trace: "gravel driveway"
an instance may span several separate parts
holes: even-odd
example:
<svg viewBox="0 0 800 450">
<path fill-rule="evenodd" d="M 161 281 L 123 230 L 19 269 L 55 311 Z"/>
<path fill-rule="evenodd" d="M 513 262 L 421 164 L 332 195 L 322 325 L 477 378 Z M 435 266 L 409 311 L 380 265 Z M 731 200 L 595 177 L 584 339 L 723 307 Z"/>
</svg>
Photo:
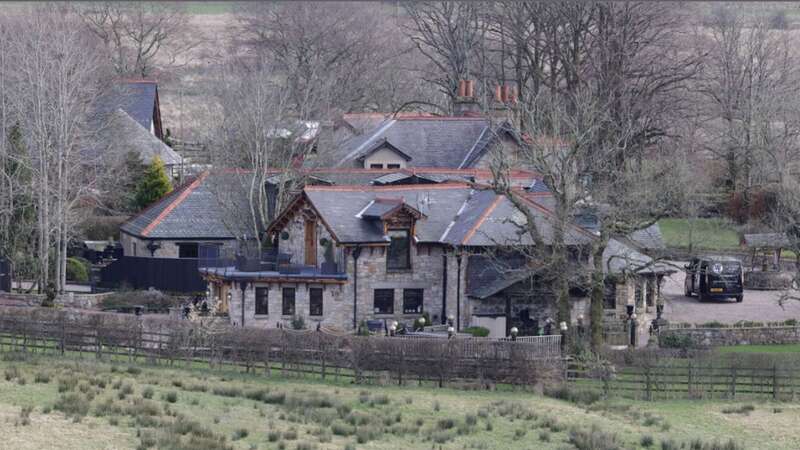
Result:
<svg viewBox="0 0 800 450">
<path fill-rule="evenodd" d="M 734 323 L 741 320 L 762 321 L 781 321 L 789 319 L 800 319 L 800 301 L 788 301 L 783 306 L 779 305 L 778 301 L 782 291 L 769 291 L 745 290 L 744 301 L 737 304 L 734 299 L 716 300 L 700 303 L 696 296 L 688 298 L 683 295 L 683 285 L 685 273 L 681 271 L 664 280 L 662 291 L 665 302 L 664 318 L 673 322 L 680 322 L 701 323 L 715 321 L 726 323 Z M 684 265 L 679 263 L 679 268 Z"/>
</svg>

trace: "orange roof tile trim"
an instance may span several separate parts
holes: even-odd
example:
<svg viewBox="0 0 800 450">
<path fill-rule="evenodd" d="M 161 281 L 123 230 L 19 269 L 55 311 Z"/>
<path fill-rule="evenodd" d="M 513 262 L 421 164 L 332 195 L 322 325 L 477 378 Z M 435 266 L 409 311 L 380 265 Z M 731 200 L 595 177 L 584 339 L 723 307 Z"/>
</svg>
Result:
<svg viewBox="0 0 800 450">
<path fill-rule="evenodd" d="M 141 234 L 143 236 L 148 236 L 151 231 L 159 224 L 178 206 L 198 187 L 207 176 L 209 172 L 204 172 L 184 190 L 149 224 L 144 229 Z"/>
</svg>

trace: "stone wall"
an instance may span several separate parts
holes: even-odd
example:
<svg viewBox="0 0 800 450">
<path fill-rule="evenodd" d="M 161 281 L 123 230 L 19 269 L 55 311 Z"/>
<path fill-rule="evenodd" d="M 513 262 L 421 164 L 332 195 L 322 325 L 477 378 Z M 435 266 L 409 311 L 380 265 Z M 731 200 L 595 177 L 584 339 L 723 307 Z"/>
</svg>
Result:
<svg viewBox="0 0 800 450">
<path fill-rule="evenodd" d="M 152 254 L 146 247 L 151 240 L 143 239 L 120 232 L 120 242 L 123 248 L 123 252 L 125 256 L 149 257 L 162 258 L 179 258 L 179 243 L 196 243 L 201 244 L 205 243 L 216 244 L 221 244 L 220 252 L 234 252 L 238 247 L 235 239 L 225 240 L 169 240 L 159 239 L 154 241 L 161 247 Z"/>
<path fill-rule="evenodd" d="M 694 346 L 705 347 L 710 347 L 740 345 L 792 344 L 800 343 L 800 327 L 792 326 L 784 327 L 722 328 L 690 328 L 661 330 L 660 337 L 663 343 L 664 338 L 668 336 L 688 336 Z"/>
<path fill-rule="evenodd" d="M 336 284 L 292 283 L 272 283 L 256 282 L 248 285 L 245 291 L 245 327 L 275 328 L 280 324 L 285 327 L 289 327 L 294 316 L 303 317 L 308 329 L 314 329 L 319 324 L 330 327 L 349 329 L 348 325 L 352 320 L 352 309 L 345 306 L 352 303 L 343 300 L 342 293 L 342 285 Z M 231 302 L 229 306 L 229 314 L 231 325 L 240 326 L 242 319 L 242 292 L 237 283 L 229 287 L 231 294 Z M 309 288 L 323 288 L 323 316 L 310 316 L 309 293 Z M 259 286 L 268 288 L 268 315 L 255 315 L 255 290 Z M 295 288 L 295 315 L 283 315 L 282 301 L 283 295 L 283 288 Z"/>
<path fill-rule="evenodd" d="M 288 234 L 288 239 L 284 240 L 279 237 L 278 247 L 280 252 L 292 254 L 292 258 L 291 262 L 295 264 L 305 264 L 305 224 L 306 220 L 304 214 L 296 214 L 283 230 Z M 321 222 L 317 220 L 315 229 L 316 233 L 315 240 L 317 248 L 317 262 L 316 266 L 320 267 L 325 260 L 325 248 L 321 243 L 323 239 L 327 240 L 333 243 L 333 239 L 327 229 Z M 341 262 L 343 258 L 343 252 L 341 247 L 337 247 L 334 251 L 334 258 L 337 263 Z M 309 209 L 305 214 L 311 215 L 313 214 Z"/>
</svg>

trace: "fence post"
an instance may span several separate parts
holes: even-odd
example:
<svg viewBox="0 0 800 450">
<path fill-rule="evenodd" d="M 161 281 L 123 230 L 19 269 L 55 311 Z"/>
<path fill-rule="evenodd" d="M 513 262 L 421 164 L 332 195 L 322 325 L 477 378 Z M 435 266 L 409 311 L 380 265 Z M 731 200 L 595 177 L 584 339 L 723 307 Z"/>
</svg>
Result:
<svg viewBox="0 0 800 450">
<path fill-rule="evenodd" d="M 773 363 L 772 374 L 773 384 L 772 382 L 773 388 L 773 399 L 776 400 L 778 399 L 778 386 L 777 367 L 777 363 Z"/>
<path fill-rule="evenodd" d="M 734 399 L 736 394 L 737 373 L 735 365 L 731 365 L 731 398 Z"/>
<path fill-rule="evenodd" d="M 688 366 L 687 365 L 688 369 L 687 392 L 687 398 L 691 399 L 693 395 L 692 393 L 693 391 L 693 368 L 692 364 L 691 359 L 689 359 Z"/>
<path fill-rule="evenodd" d="M 61 355 L 65 355 L 66 337 L 66 332 L 65 315 L 61 313 L 59 317 L 60 327 L 60 340 L 59 347 Z"/>
</svg>

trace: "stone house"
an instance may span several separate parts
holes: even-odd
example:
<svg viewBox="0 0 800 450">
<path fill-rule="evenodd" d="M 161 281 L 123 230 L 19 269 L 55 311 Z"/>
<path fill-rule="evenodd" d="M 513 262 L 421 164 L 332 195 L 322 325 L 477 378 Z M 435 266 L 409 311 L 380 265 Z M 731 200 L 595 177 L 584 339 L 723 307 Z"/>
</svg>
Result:
<svg viewBox="0 0 800 450">
<path fill-rule="evenodd" d="M 425 313 L 434 324 L 444 323 L 451 315 L 458 330 L 474 324 L 487 326 L 500 336 L 505 336 L 511 323 L 522 318 L 543 323 L 545 317 L 555 317 L 552 299 L 530 277 L 529 262 L 521 258 L 515 265 L 512 257 L 501 257 L 503 250 L 533 244 L 518 232 L 526 219 L 508 199 L 489 190 L 461 183 L 365 186 L 306 186 L 294 201 L 282 211 L 267 230 L 276 238 L 278 252 L 291 256 L 293 264 L 275 265 L 265 269 L 263 264 L 250 271 L 235 267 L 201 267 L 201 273 L 210 282 L 212 297 L 229 305 L 233 323 L 264 327 L 287 326 L 294 317 L 302 316 L 308 327 L 321 326 L 352 330 L 364 320 L 384 319 L 409 324 Z M 538 228 L 546 241 L 552 236 L 548 210 L 528 197 Z M 566 237 L 568 245 L 585 250 L 595 236 L 589 231 L 576 226 L 569 230 Z M 632 255 L 647 257 L 622 244 L 609 250 L 608 261 L 632 262 Z M 573 303 L 573 317 L 588 316 L 586 293 L 575 289 Z M 620 296 L 634 284 L 621 280 Z M 502 328 L 487 321 L 503 317 Z M 528 327 L 526 331 L 533 335 L 539 331 Z M 620 306 L 629 300 L 620 298 Z"/>
</svg>

